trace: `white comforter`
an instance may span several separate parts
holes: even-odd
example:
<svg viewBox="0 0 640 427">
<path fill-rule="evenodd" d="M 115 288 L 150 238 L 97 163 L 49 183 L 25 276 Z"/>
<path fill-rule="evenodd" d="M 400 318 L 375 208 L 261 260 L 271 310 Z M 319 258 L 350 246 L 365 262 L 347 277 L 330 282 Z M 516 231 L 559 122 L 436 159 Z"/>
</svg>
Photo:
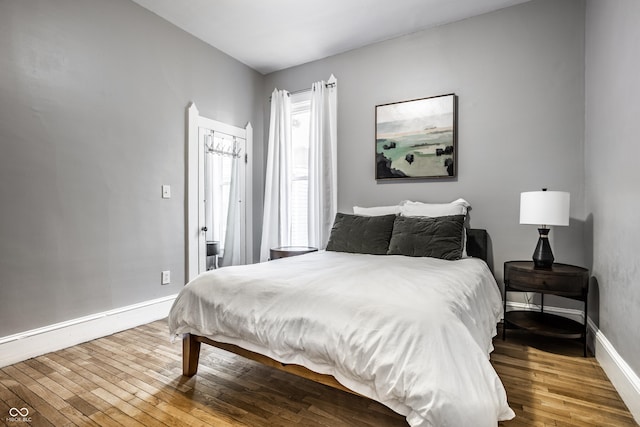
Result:
<svg viewBox="0 0 640 427">
<path fill-rule="evenodd" d="M 169 316 L 169 328 L 173 338 L 189 333 L 205 336 L 217 341 L 234 344 L 285 363 L 302 365 L 316 372 L 332 375 L 346 387 L 380 402 L 406 417 L 410 426 L 496 426 L 498 420 L 510 419 L 515 415 L 508 406 L 504 388 L 488 359 L 497 322 L 502 315 L 500 294 L 492 275 L 483 260 L 469 258 L 457 261 L 399 256 L 383 256 L 327 252 L 317 252 L 253 265 L 227 267 L 202 274 L 187 285 L 176 299 Z"/>
</svg>

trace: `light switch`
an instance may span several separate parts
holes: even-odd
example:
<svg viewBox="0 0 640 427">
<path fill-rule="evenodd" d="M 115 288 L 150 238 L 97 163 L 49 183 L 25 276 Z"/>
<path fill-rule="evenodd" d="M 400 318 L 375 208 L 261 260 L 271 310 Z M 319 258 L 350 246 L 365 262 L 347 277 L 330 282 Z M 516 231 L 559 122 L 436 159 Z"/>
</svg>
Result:
<svg viewBox="0 0 640 427">
<path fill-rule="evenodd" d="M 170 276 L 170 271 L 162 271 L 161 276 L 161 284 L 164 285 L 170 284 L 171 281 Z"/>
<path fill-rule="evenodd" d="M 162 185 L 162 198 L 168 199 L 171 198 L 171 192 L 170 185 Z"/>
</svg>

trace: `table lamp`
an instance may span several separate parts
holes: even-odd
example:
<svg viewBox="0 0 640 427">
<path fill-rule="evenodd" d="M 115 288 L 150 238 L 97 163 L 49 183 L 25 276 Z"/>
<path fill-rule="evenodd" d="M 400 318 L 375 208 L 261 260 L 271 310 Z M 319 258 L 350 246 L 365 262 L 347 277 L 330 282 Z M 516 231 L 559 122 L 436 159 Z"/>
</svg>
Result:
<svg viewBox="0 0 640 427">
<path fill-rule="evenodd" d="M 542 191 L 522 192 L 520 199 L 520 224 L 528 224 L 541 225 L 538 229 L 539 235 L 539 239 L 532 258 L 534 263 L 535 268 L 544 268 L 548 269 L 552 267 L 554 258 L 548 238 L 549 230 L 548 226 L 569 226 L 569 220 L 570 196 L 569 192 L 554 191 L 548 191 L 544 187 Z"/>
</svg>

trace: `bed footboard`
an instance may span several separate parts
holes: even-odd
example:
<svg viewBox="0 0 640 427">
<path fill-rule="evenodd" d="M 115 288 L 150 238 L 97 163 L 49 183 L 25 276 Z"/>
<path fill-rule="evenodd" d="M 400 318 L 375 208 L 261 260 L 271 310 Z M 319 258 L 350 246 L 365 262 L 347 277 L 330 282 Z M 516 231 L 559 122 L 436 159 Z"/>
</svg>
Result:
<svg viewBox="0 0 640 427">
<path fill-rule="evenodd" d="M 197 338 L 197 337 L 187 333 L 183 339 L 183 375 L 191 377 L 197 373 L 201 343 Z"/>
</svg>

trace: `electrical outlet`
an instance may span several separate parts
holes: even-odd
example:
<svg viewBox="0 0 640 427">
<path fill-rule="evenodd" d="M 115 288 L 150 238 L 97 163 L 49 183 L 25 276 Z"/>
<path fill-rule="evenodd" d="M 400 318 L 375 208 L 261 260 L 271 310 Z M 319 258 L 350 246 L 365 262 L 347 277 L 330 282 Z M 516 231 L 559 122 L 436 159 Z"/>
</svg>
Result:
<svg viewBox="0 0 640 427">
<path fill-rule="evenodd" d="M 170 284 L 170 271 L 166 270 L 168 271 L 162 271 L 162 275 L 161 284 L 164 285 Z"/>
</svg>

